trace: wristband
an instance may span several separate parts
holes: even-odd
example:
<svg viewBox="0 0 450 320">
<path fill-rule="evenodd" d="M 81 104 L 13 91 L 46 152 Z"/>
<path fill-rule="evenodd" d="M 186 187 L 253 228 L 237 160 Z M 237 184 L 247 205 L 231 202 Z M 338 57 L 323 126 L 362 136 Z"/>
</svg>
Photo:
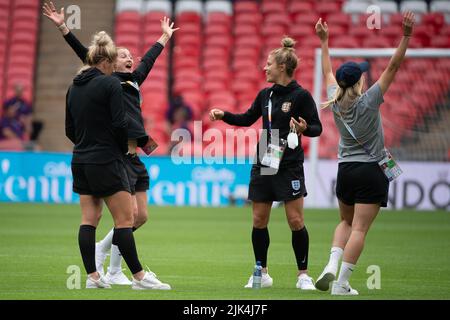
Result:
<svg viewBox="0 0 450 320">
<path fill-rule="evenodd" d="M 63 30 L 67 28 L 66 24 L 64 23 L 59 26 L 57 28 L 62 31 Z"/>
</svg>

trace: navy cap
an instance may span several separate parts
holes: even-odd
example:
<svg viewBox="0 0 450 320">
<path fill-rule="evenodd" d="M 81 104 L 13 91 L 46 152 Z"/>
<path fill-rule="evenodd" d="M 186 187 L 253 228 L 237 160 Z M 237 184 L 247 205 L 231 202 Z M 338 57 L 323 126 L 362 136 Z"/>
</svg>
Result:
<svg viewBox="0 0 450 320">
<path fill-rule="evenodd" d="M 369 70 L 369 63 L 366 61 L 361 63 L 357 63 L 350 61 L 344 63 L 337 69 L 336 74 L 336 79 L 340 87 L 345 88 L 351 87 L 357 83 L 361 77 L 362 73 Z"/>
</svg>

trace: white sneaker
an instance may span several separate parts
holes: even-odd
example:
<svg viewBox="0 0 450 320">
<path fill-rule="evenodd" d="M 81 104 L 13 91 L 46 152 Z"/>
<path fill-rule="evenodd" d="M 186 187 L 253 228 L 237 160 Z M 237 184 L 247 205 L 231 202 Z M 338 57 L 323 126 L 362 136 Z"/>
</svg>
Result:
<svg viewBox="0 0 450 320">
<path fill-rule="evenodd" d="M 300 274 L 302 275 L 298 276 L 298 280 L 296 284 L 296 288 L 303 290 L 316 290 L 314 283 L 312 278 L 306 274 Z"/>
<path fill-rule="evenodd" d="M 107 271 L 107 273 L 105 276 L 105 278 L 106 282 L 112 285 L 131 285 L 132 283 L 126 276 L 123 272 L 123 270 L 119 270 L 121 271 L 115 273 L 111 273 L 109 266 Z"/>
<path fill-rule="evenodd" d="M 343 284 L 336 281 L 334 281 L 332 287 L 331 294 L 334 295 L 357 295 L 359 294 L 357 290 L 353 289 L 348 282 L 344 283 Z"/>
<path fill-rule="evenodd" d="M 267 288 L 272 286 L 273 284 L 273 280 L 268 273 L 264 273 L 263 271 L 261 279 L 261 288 Z M 251 275 L 248 282 L 244 287 L 245 288 L 252 288 L 253 284 L 253 275 Z"/>
<path fill-rule="evenodd" d="M 86 284 L 86 289 L 90 289 L 105 288 L 110 289 L 111 287 L 106 281 L 104 277 L 100 275 L 100 278 L 97 280 L 94 279 L 89 276 L 87 277 Z"/>
<path fill-rule="evenodd" d="M 100 248 L 100 244 L 98 241 L 96 244 L 95 251 L 95 255 L 96 267 L 97 271 L 102 277 L 105 276 L 104 271 L 103 265 L 106 259 L 107 255 L 108 254 L 104 253 L 103 252 Z"/>
<path fill-rule="evenodd" d="M 146 272 L 145 273 L 144 278 L 140 281 L 136 279 L 133 276 L 132 285 L 132 289 L 139 290 L 145 290 L 149 289 L 158 290 L 171 290 L 171 286 L 169 284 L 163 283 L 158 279 L 157 280 L 156 274 L 150 271 Z"/>
<path fill-rule="evenodd" d="M 334 281 L 336 277 L 336 273 L 326 266 L 322 273 L 318 278 L 315 284 L 315 287 L 319 290 L 324 291 L 328 291 L 330 288 L 330 284 Z"/>
</svg>

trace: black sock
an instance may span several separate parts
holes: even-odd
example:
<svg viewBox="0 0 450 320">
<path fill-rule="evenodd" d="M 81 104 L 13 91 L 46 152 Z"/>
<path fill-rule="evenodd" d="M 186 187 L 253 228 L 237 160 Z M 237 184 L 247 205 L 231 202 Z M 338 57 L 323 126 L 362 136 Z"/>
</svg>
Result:
<svg viewBox="0 0 450 320">
<path fill-rule="evenodd" d="M 80 225 L 78 239 L 80 251 L 86 272 L 89 274 L 96 272 L 95 255 L 95 241 L 96 227 L 89 225 Z"/>
<path fill-rule="evenodd" d="M 142 271 L 142 267 L 139 261 L 136 249 L 135 242 L 132 230 L 132 228 L 114 228 L 113 243 L 117 245 L 121 254 L 128 266 L 132 274 L 135 274 Z"/>
<path fill-rule="evenodd" d="M 139 228 L 136 227 L 132 227 L 132 231 L 133 233 Z"/>
<path fill-rule="evenodd" d="M 309 241 L 309 236 L 305 225 L 303 229 L 295 231 L 292 231 L 292 246 L 294 250 L 298 268 L 300 270 L 307 270 L 308 261 Z"/>
<path fill-rule="evenodd" d="M 262 229 L 258 229 L 254 227 L 253 226 L 252 237 L 252 241 L 255 258 L 256 261 L 260 261 L 263 268 L 267 267 L 267 255 L 270 242 L 269 232 L 268 231 L 267 227 Z"/>
</svg>

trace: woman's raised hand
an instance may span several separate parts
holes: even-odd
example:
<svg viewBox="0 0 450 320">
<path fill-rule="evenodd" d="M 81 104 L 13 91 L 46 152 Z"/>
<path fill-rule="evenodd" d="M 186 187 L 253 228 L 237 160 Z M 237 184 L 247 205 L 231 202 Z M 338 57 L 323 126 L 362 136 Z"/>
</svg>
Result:
<svg viewBox="0 0 450 320">
<path fill-rule="evenodd" d="M 328 39 L 328 26 L 326 22 L 322 23 L 322 18 L 319 18 L 319 19 L 315 26 L 316 33 L 318 37 L 319 37 L 321 41 L 324 41 Z"/>
<path fill-rule="evenodd" d="M 65 19 L 64 8 L 61 8 L 60 13 L 58 13 L 52 1 L 48 3 L 46 1 L 43 6 L 43 15 L 50 19 L 54 24 L 58 27 L 65 23 Z"/>
<path fill-rule="evenodd" d="M 169 38 L 172 37 L 173 33 L 181 28 L 173 28 L 174 24 L 174 22 L 170 23 L 170 18 L 164 17 L 163 20 L 159 20 L 161 21 L 161 27 L 163 34 L 167 35 Z"/>
</svg>

